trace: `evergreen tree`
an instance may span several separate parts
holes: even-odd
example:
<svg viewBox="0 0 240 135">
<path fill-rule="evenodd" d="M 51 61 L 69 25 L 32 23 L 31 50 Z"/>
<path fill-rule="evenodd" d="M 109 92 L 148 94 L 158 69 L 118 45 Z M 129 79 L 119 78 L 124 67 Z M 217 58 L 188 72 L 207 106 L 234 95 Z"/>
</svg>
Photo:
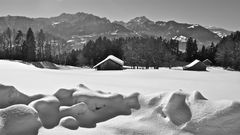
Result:
<svg viewBox="0 0 240 135">
<path fill-rule="evenodd" d="M 52 61 L 52 57 L 51 50 L 52 52 L 51 44 L 47 43 L 46 42 L 46 46 L 45 44 L 43 51 L 44 49 L 44 54 L 43 52 L 44 56 L 43 59 L 45 60 Z"/>
<path fill-rule="evenodd" d="M 26 60 L 29 61 L 35 61 L 36 57 L 36 46 L 34 34 L 31 28 L 29 28 L 27 32 L 26 41 L 27 52 L 26 56 L 27 56 Z"/>
<path fill-rule="evenodd" d="M 23 34 L 21 30 L 19 30 L 16 35 L 15 39 L 14 40 L 14 44 L 15 44 L 13 52 L 14 53 L 13 56 L 14 54 L 14 59 L 22 59 L 23 58 L 22 49 L 23 44 L 24 40 Z"/>
<path fill-rule="evenodd" d="M 203 44 L 200 54 L 200 58 L 198 58 L 202 61 L 206 59 L 206 49 L 204 45 Z"/>
<path fill-rule="evenodd" d="M 196 40 L 192 40 L 194 39 L 191 37 L 187 40 L 186 47 L 186 61 L 189 62 L 190 62 L 197 58 L 197 53 L 198 49 Z"/>
<path fill-rule="evenodd" d="M 221 65 L 224 67 L 230 67 L 236 70 L 240 70 L 240 32 L 238 31 L 228 36 L 223 38 L 217 46 L 216 61 Z"/>
<path fill-rule="evenodd" d="M 4 58 L 4 43 L 3 34 L 0 33 L 0 57 L 1 59 Z"/>
<path fill-rule="evenodd" d="M 26 44 L 26 41 L 23 41 L 22 48 L 22 60 L 27 61 L 28 48 Z"/>
<path fill-rule="evenodd" d="M 45 35 L 42 29 L 41 29 L 39 33 L 37 35 L 37 52 L 38 60 L 42 61 L 43 60 L 45 56 L 44 55 L 44 48 L 45 44 L 46 40 L 45 42 L 46 38 L 45 40 Z"/>
<path fill-rule="evenodd" d="M 11 55 L 12 45 L 12 32 L 10 28 L 9 27 L 4 31 L 3 35 L 4 45 L 3 44 L 4 52 L 4 57 L 10 59 L 11 59 Z"/>
</svg>

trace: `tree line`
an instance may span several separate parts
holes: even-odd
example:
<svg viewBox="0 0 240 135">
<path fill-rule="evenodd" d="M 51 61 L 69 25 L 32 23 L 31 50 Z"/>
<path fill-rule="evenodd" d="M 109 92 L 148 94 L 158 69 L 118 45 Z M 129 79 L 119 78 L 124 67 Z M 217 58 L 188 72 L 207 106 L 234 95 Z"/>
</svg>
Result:
<svg viewBox="0 0 240 135">
<path fill-rule="evenodd" d="M 240 71 L 240 32 L 238 31 L 228 36 L 223 38 L 217 45 L 216 60 L 219 64 L 225 68 L 227 68 L 229 67 L 233 69 L 238 70 Z"/>
<path fill-rule="evenodd" d="M 121 59 L 123 59 L 126 65 L 134 67 L 143 67 L 147 68 L 152 67 L 156 68 L 164 66 L 169 66 L 167 67 L 176 66 L 181 66 L 196 59 L 202 60 L 208 59 L 212 61 L 216 66 L 215 56 L 217 48 L 213 43 L 209 48 L 204 46 L 200 49 L 198 48 L 197 41 L 190 37 L 186 43 L 186 48 L 185 52 L 180 51 L 179 45 L 179 41 L 171 39 L 169 40 L 164 39 L 161 37 L 156 38 L 154 37 L 134 37 L 114 39 L 112 40 L 105 38 L 100 37 L 95 41 L 90 41 L 86 44 L 81 52 L 81 58 L 83 59 L 78 59 L 79 62 L 84 61 L 83 65 L 93 66 L 105 58 L 109 55 L 113 55 Z"/>
<path fill-rule="evenodd" d="M 196 59 L 202 60 L 208 59 L 212 61 L 214 65 L 219 65 L 225 67 L 230 67 L 236 70 L 240 70 L 240 32 L 236 32 L 224 38 L 216 45 L 212 43 L 209 47 L 202 46 L 202 48 L 198 48 L 197 40 L 190 37 L 187 41 L 185 51 L 180 51 L 179 46 L 179 41 L 171 39 L 167 40 L 161 37 L 134 37 L 110 39 L 104 37 L 100 37 L 94 41 L 91 40 L 87 42 L 81 50 L 74 50 L 62 39 L 46 33 L 42 30 L 36 33 L 36 36 L 30 27 L 25 35 L 21 30 L 17 31 L 7 28 L 0 36 L 0 59 L 8 59 L 21 60 L 30 62 L 35 61 L 48 61 L 63 65 L 82 66 L 93 66 L 104 59 L 109 55 L 113 55 L 124 60 L 125 64 L 126 65 L 134 67 L 145 67 L 147 68 L 152 67 L 157 68 L 163 66 L 179 66 L 191 62 Z"/>
<path fill-rule="evenodd" d="M 215 58 L 216 57 L 217 47 L 214 43 L 210 43 L 212 44 L 208 47 L 205 47 L 203 44 L 202 48 L 199 48 L 197 43 L 196 39 L 194 39 L 191 37 L 187 40 L 186 45 L 186 49 L 184 54 L 185 56 L 184 55 L 184 60 L 187 62 L 191 62 L 195 60 L 196 59 L 201 60 L 199 61 L 204 61 L 204 60 L 208 59 L 214 64 L 212 65 L 217 65 Z"/>
<path fill-rule="evenodd" d="M 66 64 L 67 55 L 71 50 L 71 49 L 66 43 L 66 41 L 60 38 L 44 32 L 42 29 L 38 32 L 37 32 L 36 36 L 31 28 L 29 28 L 25 35 L 21 30 L 17 31 L 13 29 L 7 28 L 4 32 L 0 34 L 0 59 L 21 60 L 29 62 L 42 61 L 48 61 L 53 62 L 59 64 Z"/>
</svg>

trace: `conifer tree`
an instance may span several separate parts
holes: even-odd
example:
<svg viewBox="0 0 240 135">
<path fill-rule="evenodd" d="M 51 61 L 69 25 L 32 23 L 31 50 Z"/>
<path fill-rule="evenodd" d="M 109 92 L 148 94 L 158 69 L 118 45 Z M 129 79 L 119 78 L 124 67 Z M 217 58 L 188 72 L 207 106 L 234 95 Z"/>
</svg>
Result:
<svg viewBox="0 0 240 135">
<path fill-rule="evenodd" d="M 41 29 L 37 36 L 37 48 L 38 52 L 37 50 L 38 60 L 44 60 L 42 59 L 46 56 L 44 56 L 44 51 L 45 39 L 45 35 L 42 29 Z"/>
<path fill-rule="evenodd" d="M 189 62 L 190 62 L 197 58 L 197 53 L 198 49 L 196 40 L 192 40 L 194 39 L 191 37 L 190 37 L 187 42 L 186 45 L 186 61 Z"/>
<path fill-rule="evenodd" d="M 35 40 L 34 34 L 31 28 L 29 28 L 27 32 L 26 41 L 27 52 L 26 56 L 27 56 L 26 60 L 29 61 L 35 61 L 36 55 L 36 48 L 35 43 L 36 45 Z"/>
</svg>

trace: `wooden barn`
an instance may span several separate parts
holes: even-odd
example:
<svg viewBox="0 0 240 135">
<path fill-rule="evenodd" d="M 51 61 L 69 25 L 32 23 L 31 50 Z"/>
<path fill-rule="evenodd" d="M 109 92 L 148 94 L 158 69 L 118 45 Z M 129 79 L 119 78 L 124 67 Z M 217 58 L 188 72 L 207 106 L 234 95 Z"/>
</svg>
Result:
<svg viewBox="0 0 240 135">
<path fill-rule="evenodd" d="M 206 71 L 207 66 L 202 62 L 198 60 L 194 60 L 193 62 L 183 67 L 183 70 L 187 70 L 198 71 Z"/>
<path fill-rule="evenodd" d="M 98 70 L 122 70 L 123 68 L 124 62 L 120 59 L 112 55 L 110 55 L 102 61 L 95 65 L 93 68 L 96 68 Z"/>
<path fill-rule="evenodd" d="M 207 66 L 211 66 L 213 64 L 212 61 L 211 61 L 208 59 L 204 60 L 203 63 Z"/>
</svg>

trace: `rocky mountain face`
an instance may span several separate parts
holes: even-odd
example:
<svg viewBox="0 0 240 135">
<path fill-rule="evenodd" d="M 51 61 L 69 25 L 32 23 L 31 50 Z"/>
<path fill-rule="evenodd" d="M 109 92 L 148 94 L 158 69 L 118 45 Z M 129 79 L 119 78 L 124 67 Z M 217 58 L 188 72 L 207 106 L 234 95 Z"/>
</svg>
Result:
<svg viewBox="0 0 240 135">
<path fill-rule="evenodd" d="M 80 12 L 75 14 L 68 14 L 64 13 L 56 17 L 46 18 L 32 18 L 17 16 L 10 16 L 0 17 L 0 32 L 2 32 L 9 27 L 16 30 L 22 30 L 24 33 L 30 27 L 36 32 L 42 29 L 46 32 L 61 38 L 66 39 L 67 43 L 73 46 L 73 48 L 79 48 L 89 40 L 94 40 L 100 36 L 105 36 L 109 38 L 130 37 L 137 36 L 141 37 L 150 36 L 155 36 L 153 37 L 161 36 L 164 38 L 170 39 L 172 38 L 178 40 L 182 43 L 185 43 L 190 36 L 196 39 L 200 45 L 210 45 L 212 42 L 217 43 L 221 39 L 222 35 L 219 34 L 220 29 L 206 28 L 200 25 L 196 25 L 190 24 L 180 23 L 173 21 L 164 22 L 162 21 L 153 22 L 144 16 L 135 18 L 126 23 L 122 21 L 118 21 L 112 22 L 106 18 L 103 18 L 90 14 Z M 231 32 L 222 30 L 221 28 L 221 32 L 224 32 L 224 35 L 227 35 Z"/>
<path fill-rule="evenodd" d="M 150 20 L 143 16 L 144 17 L 137 17 L 131 20 L 127 23 L 124 26 L 134 31 L 138 34 L 140 35 L 157 36 L 161 36 L 165 38 L 170 39 L 171 38 L 176 39 L 182 42 L 186 42 L 186 40 L 190 37 L 196 38 L 199 44 L 210 45 L 212 41 L 213 42 L 215 43 L 219 41 L 221 37 L 211 31 L 200 25 L 194 24 L 189 24 L 179 23 L 174 21 L 170 21 L 166 22 L 160 21 L 154 22 Z"/>
</svg>

